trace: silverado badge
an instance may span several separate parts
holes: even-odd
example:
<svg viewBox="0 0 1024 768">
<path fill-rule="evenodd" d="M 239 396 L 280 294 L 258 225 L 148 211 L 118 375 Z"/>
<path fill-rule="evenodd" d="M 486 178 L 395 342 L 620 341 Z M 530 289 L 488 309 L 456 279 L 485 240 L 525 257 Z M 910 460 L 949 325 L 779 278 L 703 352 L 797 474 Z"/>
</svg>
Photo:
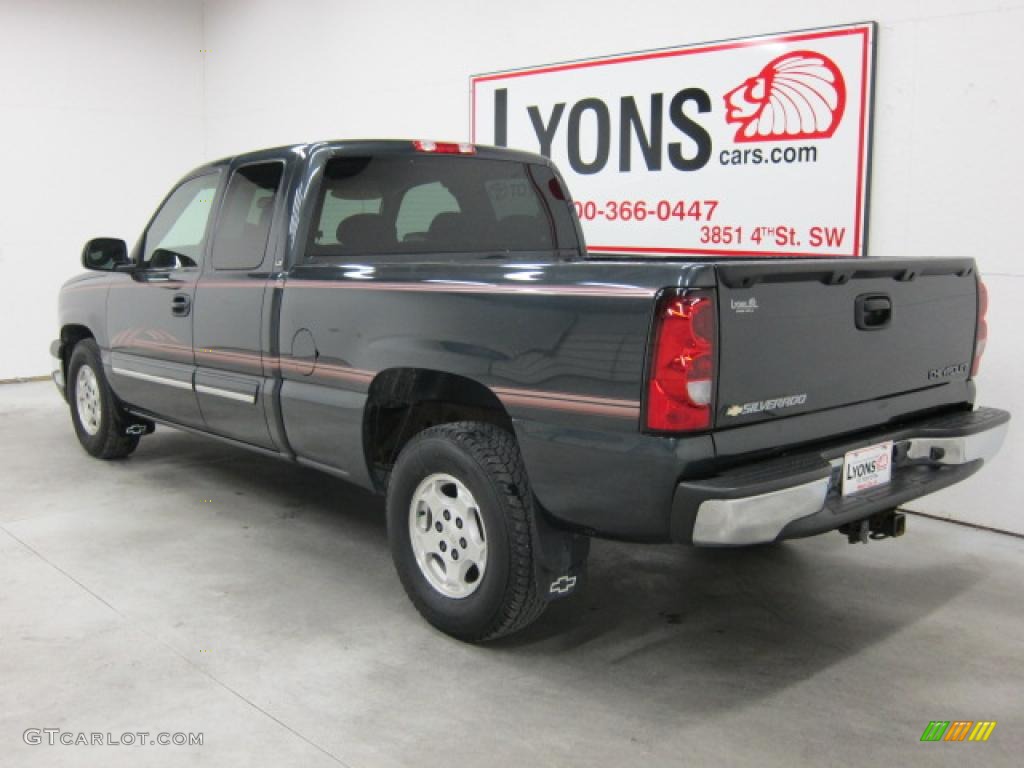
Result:
<svg viewBox="0 0 1024 768">
<path fill-rule="evenodd" d="M 728 406 L 726 410 L 726 415 L 732 417 L 743 415 L 749 415 L 764 412 L 770 412 L 805 404 L 807 400 L 807 393 L 783 397 Z"/>
</svg>

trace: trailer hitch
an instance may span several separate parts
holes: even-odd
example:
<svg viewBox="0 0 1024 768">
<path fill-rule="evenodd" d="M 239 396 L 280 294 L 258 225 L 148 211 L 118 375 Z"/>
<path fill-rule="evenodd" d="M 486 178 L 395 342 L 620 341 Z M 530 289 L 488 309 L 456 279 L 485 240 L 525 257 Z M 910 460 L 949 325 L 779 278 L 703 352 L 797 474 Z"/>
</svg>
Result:
<svg viewBox="0 0 1024 768">
<path fill-rule="evenodd" d="M 846 535 L 850 544 L 866 543 L 870 540 L 879 540 L 902 536 L 906 531 L 906 515 L 896 509 L 890 509 L 859 521 L 845 524 L 838 529 L 840 533 Z"/>
</svg>

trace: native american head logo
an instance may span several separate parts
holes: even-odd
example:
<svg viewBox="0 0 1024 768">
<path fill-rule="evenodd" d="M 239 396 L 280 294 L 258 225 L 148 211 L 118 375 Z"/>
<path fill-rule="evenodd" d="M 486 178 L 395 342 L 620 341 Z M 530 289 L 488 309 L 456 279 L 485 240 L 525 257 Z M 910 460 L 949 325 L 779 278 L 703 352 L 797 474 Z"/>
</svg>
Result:
<svg viewBox="0 0 1024 768">
<path fill-rule="evenodd" d="M 819 53 L 810 51 L 796 51 L 778 57 L 765 66 L 758 75 L 749 79 L 725 95 L 727 122 L 738 124 L 734 141 L 741 142 L 828 138 L 833 135 L 843 115 L 846 98 L 845 84 L 839 69 L 830 59 Z"/>
</svg>

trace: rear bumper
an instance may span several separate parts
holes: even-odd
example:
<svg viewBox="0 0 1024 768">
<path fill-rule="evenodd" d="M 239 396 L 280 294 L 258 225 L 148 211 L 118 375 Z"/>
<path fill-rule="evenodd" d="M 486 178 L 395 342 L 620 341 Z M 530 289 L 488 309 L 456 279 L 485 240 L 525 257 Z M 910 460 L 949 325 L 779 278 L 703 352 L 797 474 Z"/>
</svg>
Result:
<svg viewBox="0 0 1024 768">
<path fill-rule="evenodd" d="M 673 501 L 671 521 L 672 538 L 680 542 L 714 546 L 748 545 L 817 534 L 889 509 L 958 482 L 974 473 L 999 450 L 1008 428 L 1010 413 L 990 407 L 927 418 L 896 429 L 881 430 L 819 450 L 750 464 L 705 480 L 682 482 L 677 486 Z M 894 442 L 892 479 L 889 484 L 843 498 L 840 492 L 840 480 L 845 452 L 889 440 Z"/>
</svg>

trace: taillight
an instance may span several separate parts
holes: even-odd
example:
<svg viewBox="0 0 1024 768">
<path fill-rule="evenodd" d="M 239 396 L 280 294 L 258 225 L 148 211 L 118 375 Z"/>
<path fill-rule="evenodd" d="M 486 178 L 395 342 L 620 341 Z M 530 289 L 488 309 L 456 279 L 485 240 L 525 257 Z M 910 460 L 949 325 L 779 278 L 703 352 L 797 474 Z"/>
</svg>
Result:
<svg viewBox="0 0 1024 768">
<path fill-rule="evenodd" d="M 661 431 L 692 431 L 710 428 L 713 409 L 714 380 L 715 308 L 713 294 L 693 291 L 678 295 L 670 295 L 659 301 L 656 312 L 653 350 L 649 375 L 646 406 L 646 424 L 649 429 Z"/>
<path fill-rule="evenodd" d="M 987 344 L 988 332 L 987 320 L 988 298 L 988 292 L 984 283 L 979 277 L 977 285 L 977 317 L 975 347 L 971 375 L 972 379 L 978 374 L 981 360 Z"/>
<path fill-rule="evenodd" d="M 412 142 L 413 146 L 417 151 L 444 154 L 474 154 L 476 151 L 475 145 L 469 143 L 437 142 L 426 140 L 416 140 Z"/>
</svg>

